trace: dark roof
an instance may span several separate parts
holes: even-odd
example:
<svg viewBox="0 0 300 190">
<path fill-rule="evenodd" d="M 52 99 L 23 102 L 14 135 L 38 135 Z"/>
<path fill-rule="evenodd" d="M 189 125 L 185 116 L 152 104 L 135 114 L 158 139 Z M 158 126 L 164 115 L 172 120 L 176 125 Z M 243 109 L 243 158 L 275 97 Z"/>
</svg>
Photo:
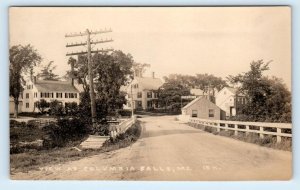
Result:
<svg viewBox="0 0 300 190">
<path fill-rule="evenodd" d="M 74 92 L 78 93 L 79 91 L 72 85 L 70 81 L 57 81 L 41 80 L 37 80 L 35 84 L 34 84 L 38 91 L 41 92 Z"/>
</svg>

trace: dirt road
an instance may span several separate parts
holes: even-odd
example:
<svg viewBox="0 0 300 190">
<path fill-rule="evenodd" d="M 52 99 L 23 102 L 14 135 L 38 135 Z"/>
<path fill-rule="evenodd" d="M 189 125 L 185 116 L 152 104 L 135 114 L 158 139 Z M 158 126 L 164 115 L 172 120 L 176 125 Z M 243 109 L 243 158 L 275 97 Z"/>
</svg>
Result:
<svg viewBox="0 0 300 190">
<path fill-rule="evenodd" d="M 144 128 L 140 139 L 130 147 L 66 163 L 42 168 L 38 171 L 32 171 L 28 173 L 19 173 L 12 175 L 12 179 L 62 179 L 105 180 L 188 180 L 190 181 L 197 180 L 282 180 L 291 178 L 292 168 L 292 156 L 290 152 L 276 150 L 260 147 L 256 145 L 243 142 L 226 137 L 216 136 L 188 126 L 175 120 L 175 116 L 169 116 L 151 117 L 147 116 L 140 119 Z"/>
</svg>

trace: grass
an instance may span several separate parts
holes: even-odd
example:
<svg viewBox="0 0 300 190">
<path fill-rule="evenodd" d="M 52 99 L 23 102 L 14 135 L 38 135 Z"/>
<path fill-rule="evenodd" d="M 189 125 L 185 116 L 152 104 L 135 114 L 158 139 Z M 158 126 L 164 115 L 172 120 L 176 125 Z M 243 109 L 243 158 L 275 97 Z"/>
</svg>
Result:
<svg viewBox="0 0 300 190">
<path fill-rule="evenodd" d="M 269 135 L 265 135 L 265 137 L 260 139 L 259 134 L 255 133 L 251 133 L 247 134 L 243 132 L 238 132 L 238 134 L 234 136 L 234 131 L 230 130 L 226 131 L 224 129 L 218 132 L 216 128 L 202 125 L 189 123 L 189 125 L 195 128 L 217 135 L 228 137 L 246 142 L 256 144 L 262 146 L 281 150 L 290 151 L 292 150 L 292 143 L 291 139 L 286 137 L 282 137 L 281 143 L 277 143 L 276 137 Z"/>
<path fill-rule="evenodd" d="M 26 153 L 12 154 L 10 156 L 10 163 L 11 173 L 22 172 L 27 172 L 31 170 L 36 170 L 40 167 L 46 166 L 50 164 L 60 164 L 65 162 L 79 160 L 79 159 L 99 154 L 106 152 L 115 150 L 129 146 L 136 141 L 137 141 L 141 133 L 141 126 L 139 120 L 136 124 L 129 128 L 123 135 L 119 135 L 116 139 L 111 139 L 107 140 L 101 148 L 97 149 L 85 149 L 81 151 L 78 151 L 70 147 L 66 148 L 56 148 L 48 150 L 32 150 Z"/>
</svg>

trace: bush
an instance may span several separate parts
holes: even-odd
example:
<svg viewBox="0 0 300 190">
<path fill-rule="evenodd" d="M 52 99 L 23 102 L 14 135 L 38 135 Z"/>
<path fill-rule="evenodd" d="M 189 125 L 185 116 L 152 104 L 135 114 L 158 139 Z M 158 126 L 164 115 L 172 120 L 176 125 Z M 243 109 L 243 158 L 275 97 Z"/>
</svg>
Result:
<svg viewBox="0 0 300 190">
<path fill-rule="evenodd" d="M 131 117 L 132 113 L 131 110 L 118 110 L 117 113 L 123 117 Z"/>
<path fill-rule="evenodd" d="M 109 135 L 109 124 L 105 122 L 103 122 L 101 123 L 96 125 L 96 127 L 92 127 L 90 133 L 90 134 L 94 135 L 107 136 Z"/>
<path fill-rule="evenodd" d="M 52 123 L 48 125 L 43 128 L 46 134 L 43 139 L 44 141 L 43 147 L 47 148 L 61 147 L 68 146 L 73 146 L 78 144 L 87 136 L 90 131 L 90 127 L 83 121 L 81 119 L 73 118 L 65 118 L 61 119 L 58 119 L 57 123 L 56 124 Z"/>
</svg>

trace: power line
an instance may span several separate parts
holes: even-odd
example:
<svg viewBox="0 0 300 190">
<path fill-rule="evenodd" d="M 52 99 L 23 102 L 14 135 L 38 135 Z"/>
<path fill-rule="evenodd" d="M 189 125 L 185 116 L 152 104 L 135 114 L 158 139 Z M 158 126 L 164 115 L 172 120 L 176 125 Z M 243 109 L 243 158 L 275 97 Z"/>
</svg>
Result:
<svg viewBox="0 0 300 190">
<path fill-rule="evenodd" d="M 68 47 L 87 46 L 87 51 L 83 51 L 79 52 L 80 51 L 68 53 L 67 52 L 66 56 L 79 55 L 83 55 L 87 54 L 88 62 L 88 67 L 89 85 L 91 104 L 91 106 L 92 122 L 94 128 L 96 124 L 96 111 L 95 96 L 93 80 L 92 64 L 92 60 L 91 57 L 92 53 L 104 52 L 108 52 L 114 50 L 111 48 L 109 49 L 91 50 L 91 44 L 96 44 L 112 42 L 114 40 L 110 39 L 108 39 L 102 40 L 104 39 L 92 41 L 91 39 L 91 35 L 101 34 L 106 33 L 112 32 L 111 28 L 107 30 L 107 29 L 95 31 L 91 31 L 87 29 L 85 30 L 87 31 L 83 32 L 67 34 L 65 36 L 66 38 L 73 37 L 86 36 L 87 38 L 86 42 L 73 43 L 69 44 L 66 45 L 67 49 Z"/>
</svg>

